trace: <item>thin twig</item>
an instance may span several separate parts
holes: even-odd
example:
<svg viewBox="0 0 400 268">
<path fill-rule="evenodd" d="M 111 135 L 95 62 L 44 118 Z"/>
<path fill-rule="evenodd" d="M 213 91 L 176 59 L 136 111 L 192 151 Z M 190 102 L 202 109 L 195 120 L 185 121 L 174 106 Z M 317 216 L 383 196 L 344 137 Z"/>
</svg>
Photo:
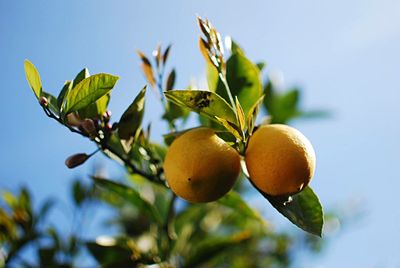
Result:
<svg viewBox="0 0 400 268">
<path fill-rule="evenodd" d="M 154 182 L 165 185 L 163 181 L 161 180 L 159 176 L 154 176 L 156 175 L 149 174 L 137 168 L 130 160 L 130 159 L 123 155 L 118 154 L 107 142 L 107 141 L 103 139 L 99 141 L 93 140 L 95 143 L 103 149 L 105 149 L 109 151 L 121 159 L 121 160 L 126 166 L 130 168 L 133 173 L 140 175 L 153 182 Z M 46 107 L 43 106 L 43 109 L 47 116 L 55 120 L 66 127 L 72 132 L 79 134 L 85 137 L 89 137 L 87 134 L 68 125 L 64 124 L 65 123 L 50 110 Z"/>
</svg>

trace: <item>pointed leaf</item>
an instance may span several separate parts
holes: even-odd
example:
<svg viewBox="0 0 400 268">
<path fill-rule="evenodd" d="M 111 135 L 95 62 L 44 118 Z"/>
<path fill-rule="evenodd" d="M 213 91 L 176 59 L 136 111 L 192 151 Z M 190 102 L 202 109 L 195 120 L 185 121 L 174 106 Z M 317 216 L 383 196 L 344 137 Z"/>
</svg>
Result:
<svg viewBox="0 0 400 268">
<path fill-rule="evenodd" d="M 142 70 L 149 84 L 153 87 L 155 87 L 156 83 L 156 82 L 153 71 L 152 66 L 149 60 L 141 51 L 137 51 L 137 53 L 141 59 L 142 61 L 142 65 L 141 63 Z"/>
<path fill-rule="evenodd" d="M 250 109 L 247 115 L 247 120 L 246 118 L 248 129 L 248 133 L 251 134 L 253 132 L 255 124 L 259 110 L 263 102 L 264 96 L 263 94 L 259 99 Z"/>
<path fill-rule="evenodd" d="M 93 177 L 94 181 L 96 185 L 100 186 L 106 190 L 114 193 L 119 197 L 130 203 L 135 206 L 144 213 L 157 223 L 162 224 L 163 221 L 159 213 L 151 203 L 141 197 L 141 195 L 134 189 L 126 185 L 122 184 L 112 181 L 104 179 Z"/>
<path fill-rule="evenodd" d="M 121 139 L 129 140 L 131 138 L 136 136 L 137 132 L 141 125 L 143 117 L 144 112 L 146 87 L 144 87 L 139 93 L 132 103 L 127 109 L 122 116 L 118 124 L 118 134 Z"/>
<path fill-rule="evenodd" d="M 38 100 L 41 96 L 42 90 L 42 85 L 39 73 L 35 66 L 29 60 L 25 60 L 24 65 L 25 72 L 26 78 L 30 86 L 34 93 Z"/>
<path fill-rule="evenodd" d="M 73 89 L 69 91 L 66 97 L 66 101 L 64 111 L 65 114 L 72 112 L 77 111 L 84 108 L 90 104 L 93 103 L 106 94 L 112 89 L 119 78 L 115 76 L 108 74 L 99 74 L 93 75 L 83 80 L 77 85 L 75 85 Z"/>
<path fill-rule="evenodd" d="M 162 59 L 163 59 L 163 64 L 165 65 L 168 59 L 171 47 L 171 45 L 167 45 L 169 46 L 165 49 Z"/>
<path fill-rule="evenodd" d="M 210 49 L 207 42 L 203 38 L 199 38 L 199 47 L 200 51 L 207 63 L 208 64 L 210 64 L 216 68 L 214 63 L 211 59 L 210 57 L 209 50 Z"/>
<path fill-rule="evenodd" d="M 176 78 L 176 74 L 175 69 L 173 69 L 168 76 L 166 84 L 166 91 L 172 90 L 174 86 Z"/>
<path fill-rule="evenodd" d="M 73 85 L 75 86 L 77 85 L 83 80 L 89 77 L 90 75 L 89 70 L 86 68 L 85 68 L 81 70 L 76 76 L 73 81 Z"/>
<path fill-rule="evenodd" d="M 323 218 L 323 210 L 318 198 L 311 188 L 307 186 L 306 188 L 299 193 L 290 197 L 284 200 L 280 197 L 276 197 L 270 196 L 263 192 L 258 189 L 258 190 L 272 205 L 275 208 L 283 215 L 287 218 L 294 224 L 307 232 L 318 236 L 322 236 Z"/>
<path fill-rule="evenodd" d="M 260 77 L 259 69 L 248 59 L 243 55 L 238 53 L 234 53 L 228 60 L 226 64 L 226 73 L 227 81 L 231 91 L 232 96 L 237 96 L 243 108 L 246 115 L 250 109 L 257 101 L 261 96 L 263 92 L 262 85 Z M 229 98 L 226 93 L 226 92 L 218 90 L 217 93 L 227 100 L 229 100 Z"/>
<path fill-rule="evenodd" d="M 238 99 L 236 95 L 235 98 L 235 100 L 237 115 L 240 128 L 242 132 L 245 130 L 246 126 L 244 111 L 243 110 L 241 104 L 240 104 Z"/>
<path fill-rule="evenodd" d="M 243 138 L 242 132 L 240 128 L 231 122 L 223 118 L 218 117 L 216 116 L 217 121 L 226 128 L 229 132 L 233 134 L 237 139 L 242 140 Z"/>
<path fill-rule="evenodd" d="M 206 116 L 215 121 L 215 116 L 222 118 L 231 122 L 236 122 L 236 117 L 235 113 L 230 105 L 223 99 L 218 95 L 212 92 L 203 90 L 171 90 L 164 93 L 167 99 L 171 101 L 180 106 L 186 107 L 195 112 Z"/>
<path fill-rule="evenodd" d="M 69 94 L 67 93 L 72 89 L 73 85 L 73 81 L 66 81 L 64 85 L 57 98 L 57 102 L 58 106 L 60 109 L 60 111 L 63 111 L 64 106 L 65 102 L 65 96 Z"/>
</svg>

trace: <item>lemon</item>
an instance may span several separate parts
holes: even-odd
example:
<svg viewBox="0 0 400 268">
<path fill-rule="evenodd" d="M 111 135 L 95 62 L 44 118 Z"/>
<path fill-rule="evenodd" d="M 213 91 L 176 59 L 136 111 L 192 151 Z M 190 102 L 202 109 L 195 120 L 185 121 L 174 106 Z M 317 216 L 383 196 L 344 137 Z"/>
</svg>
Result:
<svg viewBox="0 0 400 268">
<path fill-rule="evenodd" d="M 248 172 L 252 181 L 259 189 L 268 194 L 273 196 L 288 195 L 298 193 L 307 186 L 314 174 L 316 159 L 313 147 L 309 140 L 299 131 L 292 127 L 280 124 L 263 125 L 256 130 L 249 140 L 248 146 L 245 153 L 245 161 Z"/>
<path fill-rule="evenodd" d="M 167 152 L 164 164 L 164 174 L 171 190 L 178 196 L 190 202 L 208 202 L 217 200 L 228 192 L 233 186 L 240 172 L 240 157 L 237 151 L 224 142 L 225 141 L 218 137 L 212 129 L 201 127 L 186 132 L 174 140 Z"/>
</svg>

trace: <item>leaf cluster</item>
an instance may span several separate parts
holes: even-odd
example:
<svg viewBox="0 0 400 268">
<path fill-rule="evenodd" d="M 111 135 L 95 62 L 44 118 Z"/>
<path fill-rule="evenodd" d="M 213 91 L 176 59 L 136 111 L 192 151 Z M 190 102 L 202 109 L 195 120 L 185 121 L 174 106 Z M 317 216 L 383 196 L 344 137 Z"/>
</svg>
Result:
<svg viewBox="0 0 400 268">
<path fill-rule="evenodd" d="M 203 36 L 199 40 L 200 50 L 206 61 L 208 89 L 175 89 L 176 71 L 172 69 L 164 80 L 165 69 L 171 50 L 171 45 L 164 50 L 159 45 L 148 58 L 142 51 L 137 51 L 145 78 L 158 95 L 165 110 L 162 119 L 167 122 L 171 132 L 164 135 L 164 145 L 151 142 L 151 124 L 143 128 L 143 115 L 145 110 L 146 86 L 144 86 L 118 120 L 112 123 L 111 113 L 107 108 L 118 77 L 104 73 L 90 75 L 86 68 L 79 72 L 74 79 L 66 81 L 57 98 L 43 89 L 39 72 L 30 61 L 25 60 L 25 71 L 28 82 L 46 115 L 71 131 L 91 140 L 98 148 L 90 154 L 80 153 L 66 159 L 66 165 L 71 168 L 82 164 L 98 151 L 126 167 L 129 175 L 129 185 L 93 175 L 93 189 L 85 190 L 80 183 L 74 184 L 73 194 L 76 205 L 80 206 L 94 191 L 96 198 L 114 207 L 119 213 L 116 224 L 124 227 L 124 235 L 97 241 L 85 242 L 85 246 L 101 265 L 107 267 L 120 267 L 158 263 L 167 267 L 171 265 L 179 267 L 217 267 L 223 263 L 232 263 L 232 267 L 242 267 L 240 263 L 254 263 L 254 267 L 265 267 L 277 264 L 284 266 L 290 262 L 290 237 L 273 231 L 255 209 L 248 205 L 240 192 L 256 189 L 276 210 L 296 225 L 310 234 L 321 236 L 323 221 L 323 211 L 317 196 L 310 187 L 293 196 L 273 197 L 242 181 L 236 187 L 237 191 L 232 191 L 216 202 L 204 205 L 188 204 L 177 198 L 169 189 L 163 174 L 163 162 L 168 147 L 176 137 L 189 129 L 180 129 L 176 124 L 179 119 L 184 124 L 190 112 L 197 113 L 200 125 L 214 128 L 218 135 L 243 155 L 251 135 L 257 128 L 257 120 L 259 113 L 270 116 L 262 122 L 287 123 L 291 120 L 321 113 L 305 112 L 300 107 L 300 90 L 294 88 L 284 92 L 278 92 L 271 81 L 262 82 L 263 63 L 253 63 L 238 44 L 228 38 L 229 50 L 225 50 L 220 34 L 208 20 L 198 18 L 198 23 Z M 246 258 L 243 254 L 233 257 L 238 252 L 248 250 L 258 258 Z M 267 249 L 262 248 L 267 243 Z"/>
</svg>

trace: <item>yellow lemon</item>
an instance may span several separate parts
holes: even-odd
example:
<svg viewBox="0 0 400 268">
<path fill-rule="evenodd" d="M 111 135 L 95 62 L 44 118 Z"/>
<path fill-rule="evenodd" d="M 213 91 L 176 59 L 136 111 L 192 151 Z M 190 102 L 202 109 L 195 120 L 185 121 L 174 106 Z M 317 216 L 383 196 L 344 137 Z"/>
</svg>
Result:
<svg viewBox="0 0 400 268">
<path fill-rule="evenodd" d="M 311 179 L 314 173 L 316 159 L 314 150 L 309 140 L 299 131 L 292 127 L 286 125 L 276 124 L 262 126 L 256 130 L 249 140 L 245 155 L 245 162 L 252 182 L 261 190 L 270 195 L 274 196 L 294 194 L 299 192 L 307 186 Z"/>
<path fill-rule="evenodd" d="M 168 150 L 166 156 L 164 163 L 164 173 L 167 181 L 172 191 L 178 196 L 190 202 L 208 202 L 217 200 L 228 192 L 233 186 L 240 172 L 240 157 L 237 151 L 224 142 L 225 141 L 218 137 L 212 129 L 203 127 L 190 130 L 175 139 Z"/>
</svg>

